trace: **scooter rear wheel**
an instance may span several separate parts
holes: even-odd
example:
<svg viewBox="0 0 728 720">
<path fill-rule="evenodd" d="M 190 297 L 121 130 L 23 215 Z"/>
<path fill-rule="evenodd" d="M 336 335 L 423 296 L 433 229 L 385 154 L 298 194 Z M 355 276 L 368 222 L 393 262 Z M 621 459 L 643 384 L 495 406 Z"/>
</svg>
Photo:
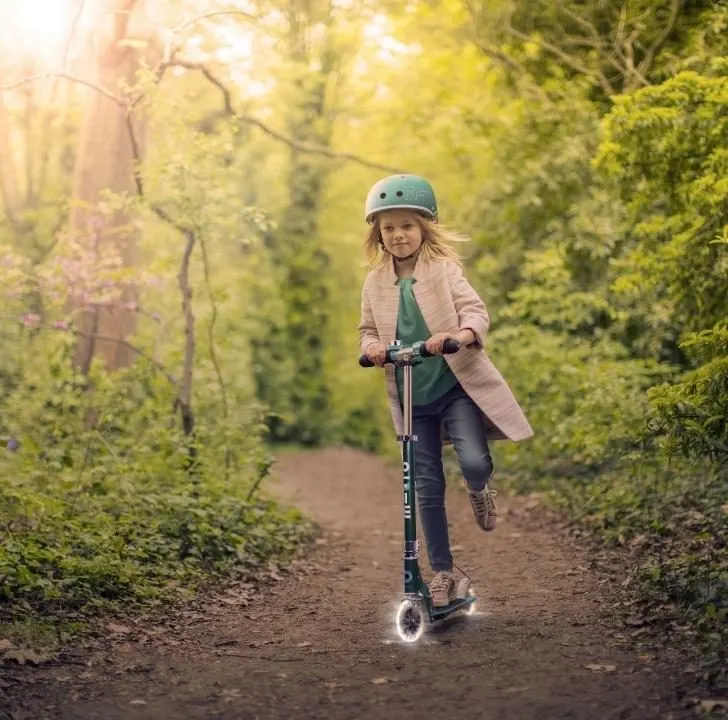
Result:
<svg viewBox="0 0 728 720">
<path fill-rule="evenodd" d="M 404 641 L 409 643 L 413 643 L 420 639 L 424 632 L 427 621 L 427 617 L 425 611 L 421 602 L 410 598 L 401 601 L 396 618 L 396 626 L 399 637 Z"/>
</svg>

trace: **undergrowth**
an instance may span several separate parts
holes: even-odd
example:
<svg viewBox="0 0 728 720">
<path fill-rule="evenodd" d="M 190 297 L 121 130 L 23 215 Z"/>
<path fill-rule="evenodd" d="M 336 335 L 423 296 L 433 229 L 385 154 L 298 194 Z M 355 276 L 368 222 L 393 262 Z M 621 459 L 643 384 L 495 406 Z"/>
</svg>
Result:
<svg viewBox="0 0 728 720">
<path fill-rule="evenodd" d="M 110 378 L 97 368 L 88 380 L 72 373 L 64 350 L 25 366 L 22 381 L 3 397 L 0 433 L 6 439 L 0 446 L 0 618 L 8 629 L 19 623 L 81 623 L 98 612 L 155 605 L 169 601 L 214 578 L 250 577 L 273 561 L 284 561 L 311 533 L 310 525 L 297 511 L 285 510 L 264 495 L 264 485 L 272 460 L 265 445 L 264 428 L 250 402 L 239 402 L 240 410 L 226 419 L 215 412 L 199 412 L 194 436 L 183 433 L 173 412 L 174 396 L 152 369 L 139 366 Z"/>
</svg>

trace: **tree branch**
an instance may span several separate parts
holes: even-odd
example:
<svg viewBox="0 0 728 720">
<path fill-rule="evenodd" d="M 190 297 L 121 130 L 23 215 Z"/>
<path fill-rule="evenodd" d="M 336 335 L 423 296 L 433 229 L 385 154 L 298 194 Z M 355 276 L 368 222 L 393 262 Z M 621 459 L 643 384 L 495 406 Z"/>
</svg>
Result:
<svg viewBox="0 0 728 720">
<path fill-rule="evenodd" d="M 169 37 L 165 45 L 163 56 L 155 71 L 157 85 L 160 83 L 167 69 L 181 49 L 181 45 L 174 42 L 174 36 L 179 34 L 185 29 L 206 19 L 221 16 L 242 16 L 254 22 L 258 22 L 260 18 L 241 10 L 228 10 L 224 11 L 216 11 L 193 17 L 169 31 Z M 133 107 L 144 98 L 141 94 L 132 104 Z"/>
<path fill-rule="evenodd" d="M 59 78 L 83 85 L 92 89 L 120 105 L 125 107 L 128 103 L 123 99 L 112 92 L 92 82 L 62 71 L 60 72 L 52 72 L 30 76 L 22 79 L 11 84 L 0 86 L 0 92 L 12 91 L 30 83 L 33 83 L 44 79 Z"/>
<path fill-rule="evenodd" d="M 609 97 L 617 93 L 615 89 L 601 71 L 592 70 L 565 52 L 559 47 L 537 37 L 528 35 L 508 25 L 507 31 L 524 42 L 534 41 L 544 49 L 550 52 L 557 57 L 574 70 L 591 78 L 596 80 Z"/>
<path fill-rule="evenodd" d="M 473 38 L 474 43 L 481 53 L 507 67 L 521 74 L 526 72 L 524 67 L 517 61 L 499 49 L 489 46 L 485 44 L 477 38 Z"/>
<path fill-rule="evenodd" d="M 363 166 L 396 174 L 404 171 L 400 168 L 376 162 L 369 161 L 353 153 L 335 151 L 323 146 L 309 144 L 300 142 L 277 130 L 255 117 L 238 113 L 232 105 L 231 94 L 222 81 L 221 82 L 205 64 L 179 58 L 170 63 L 177 66 L 192 70 L 198 70 L 214 85 L 222 92 L 224 104 L 224 113 L 233 118 L 257 127 L 271 137 L 286 144 L 293 149 L 303 153 L 318 154 L 334 159 L 351 161 Z"/>
<path fill-rule="evenodd" d="M 252 116 L 237 113 L 232 106 L 231 93 L 221 81 L 203 64 L 181 59 L 172 59 L 167 65 L 173 65 L 199 71 L 223 93 L 225 114 L 241 121 L 257 127 L 271 137 L 300 152 L 322 155 L 333 159 L 354 162 L 363 166 L 396 174 L 404 171 L 400 168 L 367 160 L 353 153 L 335 151 L 325 147 L 298 142 L 283 133 L 272 128 L 262 121 Z M 138 97 L 133 103 L 92 82 L 65 72 L 59 72 L 31 76 L 11 84 L 0 87 L 0 92 L 13 90 L 29 83 L 52 77 L 63 78 L 86 86 L 100 93 L 129 111 L 142 99 Z M 152 206 L 153 211 L 162 219 L 175 225 L 174 221 L 160 208 Z M 135 173 L 137 187 L 139 187 L 140 175 Z"/>
<path fill-rule="evenodd" d="M 596 27 L 592 22 L 590 22 L 578 14 L 566 7 L 557 7 L 557 9 L 561 9 L 564 13 L 588 32 L 599 45 L 603 45 L 603 40 Z"/>
<path fill-rule="evenodd" d="M 613 49 L 615 54 L 619 59 L 621 65 L 609 57 L 610 64 L 622 74 L 625 79 L 635 77 L 643 87 L 650 86 L 649 82 L 634 64 L 634 44 L 639 36 L 639 31 L 635 28 L 627 38 L 625 35 L 625 29 L 627 21 L 627 8 L 625 5 L 620 11 L 620 18 L 616 28 L 614 44 Z"/>
<path fill-rule="evenodd" d="M 182 58 L 171 59 L 170 65 L 172 65 L 190 70 L 197 70 L 223 94 L 224 107 L 225 113 L 232 116 L 237 114 L 233 108 L 231 92 L 212 72 L 204 63 L 197 62 Z"/>
<path fill-rule="evenodd" d="M 651 65 L 656 55 L 662 48 L 673 31 L 677 22 L 677 19 L 682 8 L 682 0 L 672 0 L 670 14 L 667 24 L 662 33 L 646 52 L 645 56 L 639 65 L 639 70 L 642 75 L 649 73 Z"/>
</svg>

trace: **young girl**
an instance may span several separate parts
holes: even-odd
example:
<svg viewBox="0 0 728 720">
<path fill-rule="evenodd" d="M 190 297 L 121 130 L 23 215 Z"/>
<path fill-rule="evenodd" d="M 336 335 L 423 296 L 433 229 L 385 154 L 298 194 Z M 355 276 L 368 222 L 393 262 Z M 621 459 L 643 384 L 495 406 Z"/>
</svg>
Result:
<svg viewBox="0 0 728 720">
<path fill-rule="evenodd" d="M 371 270 L 363 284 L 360 326 L 361 351 L 374 363 L 385 368 L 386 386 L 396 433 L 402 434 L 402 370 L 384 363 L 387 345 L 398 339 L 404 348 L 417 341 L 426 341 L 427 349 L 438 356 L 413 367 L 413 432 L 419 440 L 415 443 L 416 488 L 421 522 L 426 541 L 428 556 L 434 576 L 429 586 L 435 607 L 446 606 L 455 599 L 456 588 L 445 507 L 445 480 L 442 459 L 442 441 L 452 440 L 477 525 L 486 532 L 496 528 L 495 491 L 487 486 L 493 467 L 487 439 L 525 440 L 534 433 L 507 384 L 483 350 L 490 320 L 484 303 L 465 278 L 458 255 L 445 241 L 462 238 L 439 227 L 436 197 L 430 183 L 415 175 L 394 175 L 375 183 L 367 196 L 364 219 L 372 225 L 365 244 Z M 450 337 L 461 343 L 458 353 L 442 355 L 443 342 Z"/>
</svg>

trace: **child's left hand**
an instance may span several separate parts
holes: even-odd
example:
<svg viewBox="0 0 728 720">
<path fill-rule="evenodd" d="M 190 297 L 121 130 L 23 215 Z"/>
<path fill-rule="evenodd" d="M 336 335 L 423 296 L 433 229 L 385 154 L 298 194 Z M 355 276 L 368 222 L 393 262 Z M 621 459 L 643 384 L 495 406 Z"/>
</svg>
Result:
<svg viewBox="0 0 728 720">
<path fill-rule="evenodd" d="M 436 333 L 429 338 L 425 343 L 425 347 L 431 354 L 442 355 L 444 342 L 449 339 L 458 339 L 455 335 L 448 333 Z"/>
</svg>

